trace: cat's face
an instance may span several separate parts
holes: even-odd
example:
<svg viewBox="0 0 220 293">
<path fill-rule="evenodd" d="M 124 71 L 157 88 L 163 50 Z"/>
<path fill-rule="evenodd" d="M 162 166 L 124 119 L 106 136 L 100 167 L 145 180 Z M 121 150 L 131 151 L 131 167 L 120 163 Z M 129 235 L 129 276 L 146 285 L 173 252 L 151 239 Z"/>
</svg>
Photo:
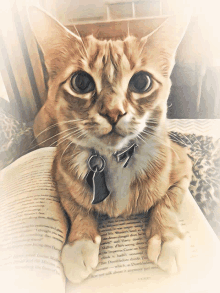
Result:
<svg viewBox="0 0 220 293">
<path fill-rule="evenodd" d="M 48 107 L 53 107 L 53 118 L 57 121 L 61 138 L 70 140 L 80 145 L 95 148 L 99 146 L 117 150 L 123 147 L 131 140 L 139 136 L 150 121 L 154 129 L 166 119 L 166 102 L 169 94 L 171 83 L 169 78 L 174 62 L 174 56 L 179 40 L 164 40 L 167 32 L 163 27 L 147 37 L 139 39 L 129 36 L 125 40 L 111 41 L 101 41 L 91 36 L 82 40 L 77 36 L 64 29 L 61 25 L 42 12 L 38 10 L 38 20 L 44 23 L 49 28 L 46 42 L 42 36 L 38 36 L 38 40 L 42 47 L 45 55 L 45 60 L 50 76 L 49 82 Z M 165 43 L 161 46 L 162 39 Z"/>
<path fill-rule="evenodd" d="M 59 88 L 56 94 L 57 98 L 56 115 L 58 122 L 74 120 L 71 124 L 60 124 L 60 130 L 65 131 L 72 126 L 73 132 L 72 139 L 80 144 L 85 144 L 90 147 L 94 147 L 98 144 L 102 144 L 110 147 L 120 148 L 127 144 L 129 140 L 136 138 L 144 129 L 148 120 L 156 117 L 161 119 L 165 117 L 166 109 L 166 100 L 168 96 L 170 87 L 169 77 L 164 77 L 149 66 L 147 50 L 147 47 L 143 49 L 143 44 L 134 37 L 129 37 L 123 41 L 100 41 L 91 36 L 84 40 L 85 54 L 76 53 L 67 61 L 69 63 L 62 73 L 55 78 L 53 82 L 57 84 L 57 78 L 64 77 L 60 80 Z M 67 131 L 62 133 L 66 135 Z"/>
</svg>

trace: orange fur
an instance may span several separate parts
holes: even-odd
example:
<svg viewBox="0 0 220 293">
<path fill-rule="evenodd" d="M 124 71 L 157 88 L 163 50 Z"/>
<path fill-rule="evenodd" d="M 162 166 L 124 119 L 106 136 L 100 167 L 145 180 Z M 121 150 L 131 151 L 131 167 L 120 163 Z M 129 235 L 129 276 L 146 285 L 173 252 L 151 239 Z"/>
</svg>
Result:
<svg viewBox="0 0 220 293">
<path fill-rule="evenodd" d="M 175 53 L 185 29 L 187 21 L 178 22 L 176 18 L 169 20 L 152 34 L 140 40 L 134 37 L 129 37 L 124 40 L 112 41 L 104 41 L 98 40 L 91 36 L 83 40 L 71 33 L 49 16 L 37 9 L 32 9 L 33 19 L 38 17 L 46 29 L 39 31 L 39 27 L 34 20 L 32 26 L 38 40 L 43 50 L 49 74 L 49 89 L 47 101 L 35 120 L 35 133 L 40 145 L 46 145 L 57 140 L 57 151 L 52 173 L 62 205 L 70 218 L 71 226 L 68 240 L 69 244 L 80 239 L 91 239 L 94 243 L 99 230 L 93 215 L 94 211 L 115 217 L 120 215 L 127 216 L 132 214 L 150 211 L 150 218 L 146 236 L 150 238 L 158 234 L 164 242 L 177 236 L 182 238 L 177 219 L 177 214 L 182 198 L 189 184 L 191 173 L 191 166 L 190 161 L 185 150 L 169 140 L 166 128 L 166 102 L 169 94 L 171 83 L 169 77 L 174 64 Z M 106 179 L 111 193 L 104 201 L 96 205 L 92 205 L 92 192 L 86 181 L 86 175 L 89 171 L 87 161 L 92 153 L 92 149 L 96 150 L 106 159 L 107 165 L 105 172 Z M 84 95 L 74 92 L 70 85 L 72 74 L 80 70 L 91 74 L 97 89 Z M 148 72 L 152 79 L 152 87 L 148 92 L 140 93 L 133 92 L 128 89 L 129 82 L 134 74 L 141 71 Z M 135 141 L 138 145 L 137 151 L 129 162 L 128 166 L 124 171 L 120 164 L 115 162 L 112 154 Z M 117 132 L 110 134 L 114 123 Z M 44 30 L 49 36 L 49 42 L 43 34 Z"/>
</svg>

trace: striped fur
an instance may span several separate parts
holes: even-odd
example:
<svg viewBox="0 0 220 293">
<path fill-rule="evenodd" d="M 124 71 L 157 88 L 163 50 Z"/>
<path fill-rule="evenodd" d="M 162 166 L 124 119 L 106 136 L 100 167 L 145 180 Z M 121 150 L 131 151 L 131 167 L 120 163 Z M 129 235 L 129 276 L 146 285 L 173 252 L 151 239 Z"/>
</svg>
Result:
<svg viewBox="0 0 220 293">
<path fill-rule="evenodd" d="M 171 84 L 169 77 L 174 63 L 174 56 L 185 26 L 177 26 L 177 35 L 169 35 L 169 28 L 175 24 L 169 20 L 152 34 L 140 40 L 132 36 L 128 36 L 125 40 L 109 41 L 96 39 L 92 36 L 87 37 L 83 40 L 68 31 L 53 19 L 39 10 L 35 10 L 34 14 L 40 18 L 49 35 L 47 39 L 43 38 L 41 30 L 33 25 L 33 29 L 44 52 L 49 74 L 49 89 L 47 101 L 37 117 L 35 123 L 35 132 L 40 145 L 57 142 L 57 152 L 52 171 L 62 205 L 71 219 L 71 228 L 68 241 L 70 244 L 77 240 L 84 239 L 91 239 L 94 243 L 99 230 L 93 216 L 93 212 L 104 213 L 114 217 L 150 211 L 151 218 L 147 233 L 148 237 L 159 235 L 163 241 L 177 237 L 182 237 L 176 218 L 176 214 L 185 191 L 188 187 L 191 174 L 191 166 L 185 150 L 170 141 L 166 128 L 166 104 Z M 92 192 L 86 181 L 86 176 L 89 171 L 87 160 L 91 155 L 93 150 L 97 151 L 106 159 L 105 177 L 110 193 L 106 200 L 99 204 L 92 206 Z M 84 95 L 78 94 L 71 88 L 70 82 L 73 72 L 84 71 L 91 75 L 95 83 L 95 90 Z M 152 80 L 152 87 L 148 92 L 141 94 L 132 92 L 129 88 L 129 82 L 133 75 L 140 71 L 148 72 Z M 113 153 L 126 147 L 135 142 L 139 146 L 125 169 L 115 160 Z M 112 132 L 112 125 L 115 121 L 115 131 Z M 48 135 L 41 139 L 41 132 Z M 49 136 L 52 129 L 53 137 Z M 166 39 L 163 45 L 160 44 Z"/>
</svg>

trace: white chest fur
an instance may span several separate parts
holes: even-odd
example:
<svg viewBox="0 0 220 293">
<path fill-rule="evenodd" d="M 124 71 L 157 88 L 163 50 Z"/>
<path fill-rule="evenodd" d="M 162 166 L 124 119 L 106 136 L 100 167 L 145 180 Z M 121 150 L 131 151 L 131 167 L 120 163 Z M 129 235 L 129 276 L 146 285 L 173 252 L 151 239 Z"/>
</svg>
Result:
<svg viewBox="0 0 220 293">
<path fill-rule="evenodd" d="M 128 205 L 130 189 L 130 185 L 134 179 L 139 177 L 144 172 L 146 172 L 153 160 L 157 157 L 158 149 L 154 140 L 149 140 L 148 143 L 139 143 L 138 147 L 136 148 L 134 153 L 129 161 L 127 167 L 123 168 L 124 162 L 117 162 L 117 161 L 114 155 L 108 156 L 107 159 L 105 172 L 106 178 L 106 183 L 110 192 L 116 203 L 116 206 L 118 213 L 121 213 L 126 207 Z"/>
<path fill-rule="evenodd" d="M 106 165 L 104 170 L 106 183 L 107 187 L 110 192 L 110 196 L 114 199 L 116 211 L 115 216 L 119 215 L 125 210 L 127 206 L 129 201 L 130 187 L 132 182 L 137 178 L 144 174 L 149 170 L 153 163 L 159 156 L 159 144 L 157 140 L 152 137 L 145 142 L 140 140 L 136 141 L 137 146 L 126 167 L 123 167 L 125 161 L 117 162 L 116 158 L 113 153 L 108 150 L 104 148 L 99 148 L 98 153 L 106 160 Z M 79 155 L 75 156 L 71 164 L 75 170 L 78 178 L 85 178 L 90 170 L 88 164 L 88 160 L 91 155 L 90 149 L 84 149 Z"/>
</svg>

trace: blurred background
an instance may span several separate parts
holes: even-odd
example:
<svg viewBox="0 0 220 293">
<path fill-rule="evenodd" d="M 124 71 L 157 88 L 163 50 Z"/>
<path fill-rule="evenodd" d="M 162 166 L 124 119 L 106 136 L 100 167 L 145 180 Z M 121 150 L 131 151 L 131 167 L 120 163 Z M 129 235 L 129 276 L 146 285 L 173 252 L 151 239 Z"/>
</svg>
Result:
<svg viewBox="0 0 220 293">
<path fill-rule="evenodd" d="M 212 119 L 220 118 L 220 37 L 219 31 L 220 27 L 220 5 L 218 1 L 196 0 L 88 0 L 69 0 L 65 1 L 57 0 L 41 0 L 37 1 L 13 0 L 1 1 L 1 9 L 0 22 L 1 26 L 0 45 L 0 68 L 1 72 L 0 81 L 0 89 L 1 107 L 12 113 L 16 117 L 26 122 L 32 121 L 45 100 L 45 92 L 47 88 L 47 77 L 42 54 L 30 29 L 26 6 L 33 4 L 40 6 L 50 13 L 71 30 L 76 26 L 82 37 L 92 33 L 98 38 L 121 38 L 127 35 L 128 26 L 131 33 L 138 36 L 146 35 L 162 23 L 168 16 L 188 10 L 192 11 L 192 18 L 186 34 L 178 50 L 176 62 L 171 78 L 173 83 L 168 103 L 168 118 Z"/>
</svg>

